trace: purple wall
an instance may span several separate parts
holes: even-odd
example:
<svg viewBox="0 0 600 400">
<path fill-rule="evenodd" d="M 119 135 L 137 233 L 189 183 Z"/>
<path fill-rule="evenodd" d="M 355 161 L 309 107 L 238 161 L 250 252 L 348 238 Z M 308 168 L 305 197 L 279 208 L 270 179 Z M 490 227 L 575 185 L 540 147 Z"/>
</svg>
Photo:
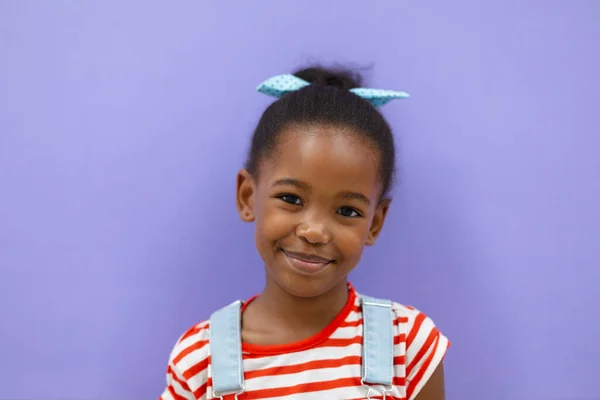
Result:
<svg viewBox="0 0 600 400">
<path fill-rule="evenodd" d="M 247 2 L 230 1 L 130 2 L 34 2 L 0 1 L 0 398 L 125 399 L 155 398 L 161 392 L 168 353 L 180 333 L 217 307 L 236 298 L 245 298 L 261 290 L 263 271 L 253 245 L 252 228 L 239 222 L 234 209 L 234 175 L 242 162 L 253 125 L 270 99 L 253 92 L 258 81 L 286 71 L 308 60 L 375 63 L 371 86 L 406 90 L 414 96 L 408 101 L 390 104 L 384 110 L 401 141 L 401 184 L 380 244 L 368 250 L 353 280 L 358 290 L 412 304 L 429 314 L 453 341 L 446 368 L 449 399 L 524 400 L 600 398 L 598 371 L 600 324 L 600 160 L 599 0 L 560 1 L 378 1 L 378 9 L 359 1 Z"/>
</svg>

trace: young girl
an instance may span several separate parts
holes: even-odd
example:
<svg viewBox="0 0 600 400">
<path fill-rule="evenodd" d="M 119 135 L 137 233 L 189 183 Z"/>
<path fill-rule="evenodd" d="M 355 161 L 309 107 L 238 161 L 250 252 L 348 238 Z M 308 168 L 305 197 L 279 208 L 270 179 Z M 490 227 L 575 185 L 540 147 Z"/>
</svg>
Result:
<svg viewBox="0 0 600 400">
<path fill-rule="evenodd" d="M 360 78 L 349 72 L 334 72 L 318 68 L 309 68 L 295 73 L 271 78 L 259 86 L 259 91 L 279 98 L 263 114 L 254 133 L 247 163 L 237 176 L 237 207 L 241 220 L 255 223 L 255 242 L 266 269 L 266 282 L 263 293 L 244 302 L 236 302 L 214 313 L 209 320 L 195 325 L 180 338 L 171 355 L 167 371 L 167 385 L 161 400 L 206 399 L 369 399 L 444 400 L 443 358 L 449 343 L 424 314 L 407 306 L 358 294 L 347 280 L 348 275 L 359 263 L 365 245 L 372 246 L 381 232 L 390 203 L 389 192 L 394 173 L 395 159 L 394 140 L 389 126 L 376 108 L 395 98 L 407 97 L 407 93 L 360 88 Z"/>
</svg>

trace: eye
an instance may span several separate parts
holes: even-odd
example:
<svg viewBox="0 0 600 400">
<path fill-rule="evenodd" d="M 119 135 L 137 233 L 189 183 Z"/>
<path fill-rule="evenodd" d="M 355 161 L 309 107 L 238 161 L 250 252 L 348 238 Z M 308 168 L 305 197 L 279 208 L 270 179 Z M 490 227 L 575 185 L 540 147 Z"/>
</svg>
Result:
<svg viewBox="0 0 600 400">
<path fill-rule="evenodd" d="M 285 195 L 281 195 L 277 196 L 278 198 L 287 203 L 295 205 L 302 205 L 302 201 L 301 200 L 298 196 L 289 194 L 283 194 Z"/>
<path fill-rule="evenodd" d="M 352 207 L 342 207 L 337 210 L 337 213 L 347 218 L 353 218 L 360 217 L 363 215 Z"/>
</svg>

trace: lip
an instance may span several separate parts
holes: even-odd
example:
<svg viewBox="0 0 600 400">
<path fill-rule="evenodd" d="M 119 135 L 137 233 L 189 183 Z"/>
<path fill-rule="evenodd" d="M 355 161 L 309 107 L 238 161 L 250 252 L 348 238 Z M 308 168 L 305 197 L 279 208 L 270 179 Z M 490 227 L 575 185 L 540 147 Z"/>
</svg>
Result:
<svg viewBox="0 0 600 400">
<path fill-rule="evenodd" d="M 325 269 L 333 260 L 328 259 L 315 255 L 304 253 L 292 252 L 281 249 L 291 266 L 296 270 L 302 273 L 307 274 L 314 274 L 319 272 Z"/>
</svg>

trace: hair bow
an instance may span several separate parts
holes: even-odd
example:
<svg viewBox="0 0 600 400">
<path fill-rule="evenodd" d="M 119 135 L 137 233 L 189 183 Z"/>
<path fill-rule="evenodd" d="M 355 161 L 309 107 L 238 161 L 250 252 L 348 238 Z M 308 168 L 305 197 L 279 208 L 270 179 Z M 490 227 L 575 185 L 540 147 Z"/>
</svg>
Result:
<svg viewBox="0 0 600 400">
<path fill-rule="evenodd" d="M 302 88 L 310 85 L 310 83 L 291 74 L 284 74 L 272 77 L 263 82 L 257 87 L 257 91 L 267 95 L 279 98 L 285 94 L 291 92 L 296 91 Z M 383 105 L 394 99 L 408 98 L 409 94 L 405 92 L 379 89 L 365 88 L 354 88 L 349 91 L 370 102 L 373 106 L 378 107 Z"/>
</svg>

